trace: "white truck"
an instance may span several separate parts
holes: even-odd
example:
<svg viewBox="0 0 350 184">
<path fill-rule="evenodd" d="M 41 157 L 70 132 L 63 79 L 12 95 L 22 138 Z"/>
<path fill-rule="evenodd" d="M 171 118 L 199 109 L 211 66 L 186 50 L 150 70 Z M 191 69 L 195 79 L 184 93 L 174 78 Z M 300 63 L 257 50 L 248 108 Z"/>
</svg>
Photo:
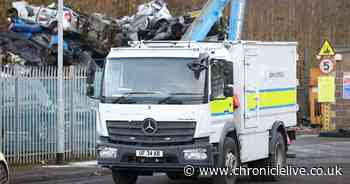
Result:
<svg viewBox="0 0 350 184">
<path fill-rule="evenodd" d="M 88 96 L 99 100 L 97 123 L 98 140 L 97 153 L 98 165 L 112 169 L 115 183 L 135 183 L 139 175 L 151 175 L 155 172 L 164 172 L 172 179 L 183 178 L 185 166 L 190 165 L 197 169 L 204 167 L 236 168 L 243 164 L 253 167 L 282 167 L 286 165 L 286 154 L 290 140 L 296 139 L 293 129 L 297 123 L 296 113 L 298 109 L 297 98 L 297 89 L 298 81 L 296 75 L 297 43 L 289 42 L 238 41 L 217 43 L 195 42 L 135 42 L 131 48 L 113 48 L 108 56 L 103 71 L 101 86 L 101 94 L 94 94 L 93 81 L 94 67 L 90 67 L 88 79 Z M 214 184 L 234 184 L 237 176 L 214 176 Z"/>
</svg>

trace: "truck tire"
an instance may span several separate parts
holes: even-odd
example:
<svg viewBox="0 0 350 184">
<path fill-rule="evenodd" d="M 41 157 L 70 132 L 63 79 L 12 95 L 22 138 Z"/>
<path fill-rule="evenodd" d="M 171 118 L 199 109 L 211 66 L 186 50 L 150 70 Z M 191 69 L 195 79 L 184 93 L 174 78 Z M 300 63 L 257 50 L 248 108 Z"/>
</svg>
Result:
<svg viewBox="0 0 350 184">
<path fill-rule="evenodd" d="M 115 184 L 135 184 L 137 180 L 137 176 L 138 177 L 136 173 L 135 172 L 121 171 L 116 170 L 112 170 L 112 174 L 113 178 Z"/>
<path fill-rule="evenodd" d="M 273 153 L 270 154 L 269 158 L 247 165 L 252 168 L 277 168 L 277 167 L 281 168 L 286 166 L 286 160 L 287 156 L 286 152 L 287 146 L 285 141 L 281 132 L 278 132 L 275 140 L 273 144 Z M 265 174 L 267 175 L 251 175 L 251 176 L 253 180 L 268 181 L 276 181 L 278 180 L 280 176 Z"/>
<path fill-rule="evenodd" d="M 240 159 L 239 152 L 236 140 L 232 138 L 228 137 L 226 137 L 224 142 L 223 149 L 223 153 L 221 157 L 223 157 L 224 158 L 219 158 L 218 167 L 221 168 L 227 168 L 229 172 L 230 171 L 235 168 L 238 168 L 240 165 Z M 238 176 L 228 173 L 228 175 L 226 176 L 213 176 L 213 184 L 235 184 L 237 180 Z"/>
</svg>

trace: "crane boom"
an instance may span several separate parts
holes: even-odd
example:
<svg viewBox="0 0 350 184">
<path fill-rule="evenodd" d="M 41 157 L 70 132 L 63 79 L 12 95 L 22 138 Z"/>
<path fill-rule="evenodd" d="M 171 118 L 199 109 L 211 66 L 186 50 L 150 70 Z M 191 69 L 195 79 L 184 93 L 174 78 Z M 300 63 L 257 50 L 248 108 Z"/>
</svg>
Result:
<svg viewBox="0 0 350 184">
<path fill-rule="evenodd" d="M 230 21 L 229 28 L 228 40 L 240 40 L 242 39 L 242 35 L 244 23 L 245 13 L 246 4 L 246 0 L 232 0 L 231 3 Z"/>
<path fill-rule="evenodd" d="M 182 39 L 184 41 L 203 41 L 206 37 L 213 26 L 222 15 L 223 11 L 227 4 L 231 1 L 230 25 L 229 32 L 229 40 L 240 40 L 241 36 L 243 25 L 244 20 L 245 0 L 209 0 L 204 7 L 199 16 L 194 22 L 184 35 Z"/>
</svg>

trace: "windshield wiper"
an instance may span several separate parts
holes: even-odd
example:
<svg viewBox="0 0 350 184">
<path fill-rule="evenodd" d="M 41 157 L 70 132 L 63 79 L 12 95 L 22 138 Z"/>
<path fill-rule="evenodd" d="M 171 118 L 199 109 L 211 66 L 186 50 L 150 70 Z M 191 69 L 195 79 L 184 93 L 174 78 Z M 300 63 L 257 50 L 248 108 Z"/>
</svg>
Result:
<svg viewBox="0 0 350 184">
<path fill-rule="evenodd" d="M 168 93 L 171 95 L 159 101 L 158 104 L 161 104 L 168 103 L 171 99 L 172 101 L 175 96 L 188 95 L 204 95 L 201 93 L 189 93 L 184 92 L 180 92 L 176 93 Z M 184 103 L 180 100 L 175 100 L 170 104 L 182 104 Z"/>
<path fill-rule="evenodd" d="M 125 99 L 125 100 L 132 95 L 138 95 L 147 94 L 145 95 L 150 94 L 157 94 L 157 92 L 147 91 L 135 91 L 131 92 L 123 93 L 123 96 L 119 97 L 111 102 L 114 103 L 120 103 L 120 101 Z"/>
</svg>

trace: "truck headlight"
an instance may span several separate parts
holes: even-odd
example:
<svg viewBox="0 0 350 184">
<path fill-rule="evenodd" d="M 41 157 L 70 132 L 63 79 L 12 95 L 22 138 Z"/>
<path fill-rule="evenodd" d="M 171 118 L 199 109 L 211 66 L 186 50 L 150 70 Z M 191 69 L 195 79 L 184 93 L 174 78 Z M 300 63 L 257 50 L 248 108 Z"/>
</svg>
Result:
<svg viewBox="0 0 350 184">
<path fill-rule="evenodd" d="M 117 148 L 105 147 L 100 147 L 96 150 L 98 151 L 98 156 L 101 158 L 117 158 L 118 154 L 118 150 Z"/>
<path fill-rule="evenodd" d="M 182 151 L 184 152 L 184 159 L 187 160 L 206 160 L 208 158 L 207 151 L 206 149 L 201 148 L 197 149 L 190 149 Z"/>
</svg>

